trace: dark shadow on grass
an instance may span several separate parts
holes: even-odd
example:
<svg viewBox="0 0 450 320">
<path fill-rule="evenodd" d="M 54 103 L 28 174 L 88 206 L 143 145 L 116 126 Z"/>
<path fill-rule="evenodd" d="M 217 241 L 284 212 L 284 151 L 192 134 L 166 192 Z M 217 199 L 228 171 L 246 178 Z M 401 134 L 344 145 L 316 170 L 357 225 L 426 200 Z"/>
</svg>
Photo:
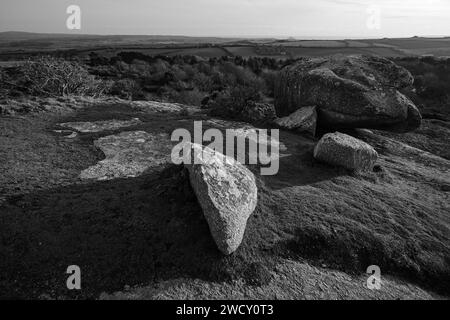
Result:
<svg viewBox="0 0 450 320">
<path fill-rule="evenodd" d="M 280 241 L 272 249 L 274 255 L 293 259 L 306 258 L 310 263 L 320 266 L 326 265 L 328 267 L 350 273 L 358 274 L 365 273 L 368 266 L 375 265 L 379 266 L 383 275 L 393 275 L 401 279 L 415 283 L 431 291 L 445 295 L 450 294 L 450 271 L 445 267 L 431 261 L 418 259 L 419 247 L 414 243 L 393 243 L 376 234 L 371 234 L 355 229 L 350 233 L 336 234 L 320 226 L 302 226 L 296 230 L 296 234 L 293 239 Z"/>
<path fill-rule="evenodd" d="M 323 181 L 330 180 L 337 177 L 350 174 L 347 170 L 339 167 L 335 167 L 321 163 L 313 157 L 314 148 L 316 144 L 315 140 L 309 137 L 299 134 L 284 131 L 280 131 L 280 143 L 284 148 L 280 150 L 279 169 L 275 175 L 262 176 L 269 187 L 274 190 L 282 189 L 286 187 L 311 185 Z"/>
<path fill-rule="evenodd" d="M 264 179 L 269 187 L 274 190 L 282 189 L 286 187 L 310 185 L 323 181 L 330 180 L 337 177 L 350 174 L 347 170 L 341 168 L 335 167 L 320 163 L 313 158 L 312 152 L 306 152 L 302 154 L 288 155 L 280 158 L 279 163 L 279 170 L 277 174 L 272 176 L 264 176 Z"/>
<path fill-rule="evenodd" d="M 171 165 L 161 172 L 149 173 L 137 178 L 87 183 L 37 192 L 10 199 L 0 210 L 0 271 L 0 298 L 35 298 L 45 293 L 53 298 L 61 297 L 72 298 L 96 298 L 100 293 L 122 290 L 125 285 L 130 286 L 148 284 L 159 280 L 183 277 L 192 277 L 215 281 L 231 280 L 250 267 L 250 274 L 254 267 L 251 263 L 241 256 L 224 257 L 216 248 L 201 210 L 191 189 L 185 168 Z M 81 268 L 82 291 L 69 291 L 66 287 L 66 270 L 69 265 L 77 265 Z"/>
</svg>

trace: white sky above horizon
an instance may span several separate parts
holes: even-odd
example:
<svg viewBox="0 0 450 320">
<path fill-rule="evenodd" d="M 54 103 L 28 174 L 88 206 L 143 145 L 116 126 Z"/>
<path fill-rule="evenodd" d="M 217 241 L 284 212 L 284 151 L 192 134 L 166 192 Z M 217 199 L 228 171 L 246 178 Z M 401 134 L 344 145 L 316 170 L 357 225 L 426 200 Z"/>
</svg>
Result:
<svg viewBox="0 0 450 320">
<path fill-rule="evenodd" d="M 239 37 L 293 37 L 304 38 L 316 37 L 327 38 L 341 37 L 350 38 L 383 37 L 436 36 L 450 35 L 450 0 L 267 0 L 78 0 L 0 0 L 0 31 L 18 31 L 58 33 L 109 34 L 137 34 Z M 79 5 L 82 13 L 81 30 L 75 31 L 66 29 L 66 8 L 70 5 Z M 375 4 L 380 11 L 379 29 L 368 27 L 367 23 L 370 14 L 367 10 Z"/>
</svg>

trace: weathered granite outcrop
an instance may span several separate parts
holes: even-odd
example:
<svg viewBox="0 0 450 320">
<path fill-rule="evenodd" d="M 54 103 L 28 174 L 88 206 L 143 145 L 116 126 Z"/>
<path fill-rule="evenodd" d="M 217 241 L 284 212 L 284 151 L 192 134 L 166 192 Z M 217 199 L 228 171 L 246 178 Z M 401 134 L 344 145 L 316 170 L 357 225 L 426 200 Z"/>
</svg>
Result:
<svg viewBox="0 0 450 320">
<path fill-rule="evenodd" d="M 338 55 L 330 57 L 305 58 L 281 71 L 276 83 L 275 94 L 275 105 L 278 116 L 286 116 L 302 107 L 314 105 L 318 108 L 318 123 L 320 127 L 328 128 L 371 128 L 405 132 L 413 130 L 419 127 L 421 123 L 421 116 L 416 106 L 404 95 L 398 89 L 412 85 L 413 77 L 407 70 L 384 58 L 372 56 L 350 55 L 351 56 Z"/>
</svg>

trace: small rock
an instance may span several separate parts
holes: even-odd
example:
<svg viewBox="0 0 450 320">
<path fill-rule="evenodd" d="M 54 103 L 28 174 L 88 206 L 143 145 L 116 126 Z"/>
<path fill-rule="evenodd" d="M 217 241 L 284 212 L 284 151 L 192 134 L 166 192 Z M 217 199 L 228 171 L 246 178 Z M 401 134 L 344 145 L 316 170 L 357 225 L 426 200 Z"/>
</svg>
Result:
<svg viewBox="0 0 450 320">
<path fill-rule="evenodd" d="M 333 133 L 330 133 L 323 136 L 316 146 L 314 152 L 314 158 L 327 163 L 344 167 L 351 170 L 358 171 L 363 171 L 372 170 L 373 167 L 378 157 L 377 152 L 368 144 L 360 140 L 345 134 L 337 132 Z"/>
<path fill-rule="evenodd" d="M 40 300 L 52 300 L 51 296 L 49 294 L 45 293 L 41 294 L 38 298 Z"/>
<path fill-rule="evenodd" d="M 383 171 L 383 168 L 379 165 L 375 165 L 373 168 L 373 172 L 378 173 Z"/>
<path fill-rule="evenodd" d="M 191 153 L 192 164 L 185 164 L 189 172 L 190 181 L 207 221 L 212 235 L 220 251 L 227 255 L 231 254 L 238 248 L 242 241 L 248 219 L 255 209 L 257 202 L 257 188 L 254 175 L 244 166 L 233 159 L 211 149 L 197 144 L 189 144 L 189 149 Z"/>
<path fill-rule="evenodd" d="M 77 137 L 78 133 L 70 130 L 52 130 L 56 133 L 59 134 L 65 138 L 72 139 L 76 137 Z"/>
<path fill-rule="evenodd" d="M 276 119 L 274 122 L 274 124 L 283 129 L 291 130 L 295 130 L 301 132 L 309 132 L 314 136 L 316 131 L 317 119 L 317 112 L 315 106 L 311 106 L 307 107 L 303 107 L 299 109 L 290 115 L 285 117 Z"/>
</svg>

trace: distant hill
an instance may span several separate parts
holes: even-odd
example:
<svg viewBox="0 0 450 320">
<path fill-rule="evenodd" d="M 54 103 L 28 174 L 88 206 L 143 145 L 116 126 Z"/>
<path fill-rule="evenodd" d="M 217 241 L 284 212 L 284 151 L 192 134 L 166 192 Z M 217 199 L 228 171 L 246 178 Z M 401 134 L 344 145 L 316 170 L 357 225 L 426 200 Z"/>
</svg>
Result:
<svg viewBox="0 0 450 320">
<path fill-rule="evenodd" d="M 197 55 L 207 57 L 227 55 L 254 56 L 269 56 L 282 59 L 303 56 L 321 56 L 339 53 L 346 54 L 375 54 L 388 57 L 432 55 L 437 56 L 450 56 L 450 37 L 427 37 L 367 39 L 339 39 L 327 40 L 310 38 L 306 39 L 292 38 L 279 39 L 271 38 L 243 38 L 199 37 L 164 35 L 101 35 L 49 33 L 37 33 L 9 31 L 0 33 L 0 56 L 8 60 L 22 57 L 30 54 L 49 53 L 57 51 L 70 51 L 71 55 L 84 54 L 90 51 L 96 51 L 100 53 L 107 51 L 107 55 L 122 51 L 137 51 L 150 55 L 161 54 L 178 55 Z"/>
<path fill-rule="evenodd" d="M 15 31 L 8 31 L 6 32 L 0 32 L 0 40 L 6 40 L 13 41 L 24 40 L 47 39 L 70 39 L 77 38 L 106 40 L 104 39 L 125 39 L 136 40 L 159 41 L 195 42 L 219 42 L 235 40 L 241 39 L 239 38 L 204 37 L 176 36 L 171 35 L 167 36 L 165 35 L 103 35 L 87 34 L 45 33 L 35 33 Z"/>
</svg>

